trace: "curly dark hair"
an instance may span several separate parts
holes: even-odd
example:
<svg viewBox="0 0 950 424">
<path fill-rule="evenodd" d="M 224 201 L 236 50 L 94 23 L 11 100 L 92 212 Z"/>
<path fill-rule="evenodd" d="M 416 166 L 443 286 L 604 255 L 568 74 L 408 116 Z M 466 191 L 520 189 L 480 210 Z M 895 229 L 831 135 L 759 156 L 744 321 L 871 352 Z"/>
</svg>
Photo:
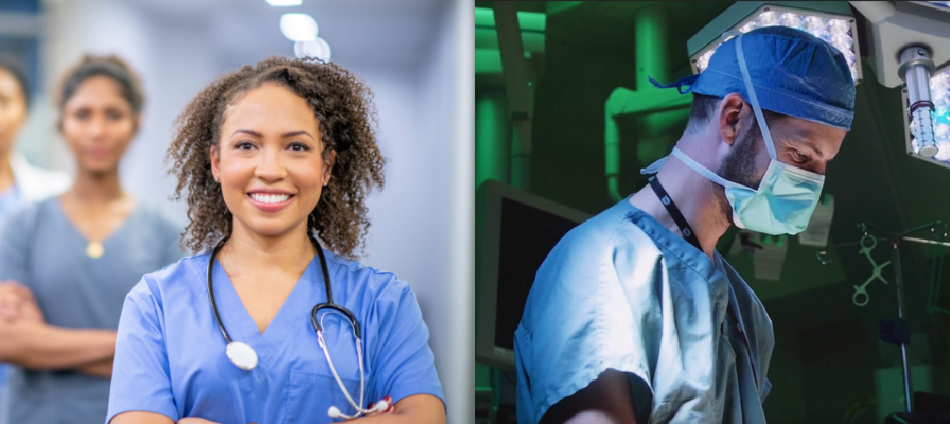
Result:
<svg viewBox="0 0 950 424">
<path fill-rule="evenodd" d="M 232 215 L 225 204 L 220 187 L 213 179 L 210 160 L 210 148 L 219 146 L 226 107 L 233 104 L 249 91 L 269 82 L 285 87 L 308 101 L 319 123 L 324 149 L 321 156 L 329 164 L 332 150 L 337 154 L 331 170 L 331 177 L 315 208 L 308 217 L 308 235 L 316 233 L 328 248 L 349 259 L 356 259 L 355 250 L 365 251 L 365 237 L 370 226 L 364 197 L 373 189 L 382 189 L 385 183 L 383 170 L 386 160 L 379 151 L 375 138 L 376 113 L 369 88 L 348 71 L 332 63 L 319 62 L 310 58 L 292 59 L 274 56 L 227 75 L 212 83 L 193 99 L 175 121 L 176 133 L 165 159 L 173 163 L 169 173 L 177 175 L 178 182 L 174 199 L 180 200 L 182 192 L 187 187 L 188 214 L 190 221 L 180 243 L 196 252 L 210 250 L 218 240 L 232 233 Z"/>
</svg>

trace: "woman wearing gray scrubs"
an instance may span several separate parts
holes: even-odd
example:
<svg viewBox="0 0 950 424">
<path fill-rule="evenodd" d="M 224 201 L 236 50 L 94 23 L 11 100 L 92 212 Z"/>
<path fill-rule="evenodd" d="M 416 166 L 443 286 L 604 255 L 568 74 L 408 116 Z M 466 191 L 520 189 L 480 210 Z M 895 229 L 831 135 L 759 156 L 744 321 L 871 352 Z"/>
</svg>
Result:
<svg viewBox="0 0 950 424">
<path fill-rule="evenodd" d="M 72 186 L 63 194 L 18 211 L 0 228 L 0 281 L 13 280 L 4 284 L 0 332 L 0 361 L 16 365 L 8 383 L 8 416 L 0 419 L 10 423 L 95 423 L 105 421 L 117 326 L 125 294 L 146 274 L 177 261 L 182 255 L 177 243 L 181 229 L 152 209 L 143 206 L 122 189 L 118 172 L 119 160 L 138 130 L 143 97 L 137 78 L 123 61 L 113 56 L 101 57 L 87 56 L 62 79 L 59 131 L 76 158 L 76 172 Z"/>
</svg>

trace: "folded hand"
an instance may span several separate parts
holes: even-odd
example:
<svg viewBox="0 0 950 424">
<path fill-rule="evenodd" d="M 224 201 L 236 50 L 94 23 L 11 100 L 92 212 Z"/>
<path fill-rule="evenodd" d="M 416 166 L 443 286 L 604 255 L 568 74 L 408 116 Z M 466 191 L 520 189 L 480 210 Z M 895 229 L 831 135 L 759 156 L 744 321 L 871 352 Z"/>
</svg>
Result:
<svg viewBox="0 0 950 424">
<path fill-rule="evenodd" d="M 30 289 L 20 283 L 10 280 L 0 282 L 0 319 L 8 322 L 25 321 L 40 323 L 46 322 Z"/>
</svg>

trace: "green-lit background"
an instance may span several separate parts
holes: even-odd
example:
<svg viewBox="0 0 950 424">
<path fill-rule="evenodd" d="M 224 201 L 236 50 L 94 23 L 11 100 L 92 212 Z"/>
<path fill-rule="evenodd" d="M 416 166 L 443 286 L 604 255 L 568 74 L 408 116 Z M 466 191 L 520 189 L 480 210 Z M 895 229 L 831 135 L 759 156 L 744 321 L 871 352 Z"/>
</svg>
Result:
<svg viewBox="0 0 950 424">
<path fill-rule="evenodd" d="M 524 51 L 524 76 L 531 102 L 529 130 L 530 155 L 517 155 L 521 135 L 511 115 L 492 2 L 475 1 L 475 65 L 476 185 L 492 178 L 589 214 L 596 214 L 647 183 L 637 170 L 668 153 L 685 126 L 690 96 L 654 88 L 645 81 L 648 75 L 666 83 L 691 73 L 685 42 L 734 2 L 514 2 Z M 869 304 L 859 308 L 852 303 L 853 285 L 864 283 L 872 268 L 853 246 L 831 249 L 832 264 L 822 266 L 815 258 L 815 249 L 801 245 L 791 236 L 780 281 L 755 280 L 751 256 L 741 254 L 726 256 L 764 302 L 775 326 L 776 345 L 769 377 L 775 386 L 764 404 L 769 423 L 836 422 L 877 422 L 877 402 L 893 404 L 895 399 L 877 399 L 877 382 L 900 385 L 900 348 L 878 340 L 879 320 L 898 314 L 894 284 L 871 283 Z M 828 166 L 825 193 L 834 195 L 835 205 L 830 244 L 856 242 L 861 234 L 857 226 L 864 221 L 895 232 L 937 220 L 950 221 L 950 170 L 905 155 L 900 88 L 883 88 L 864 59 L 864 80 L 858 87 L 854 124 L 838 157 Z M 933 259 L 950 252 L 912 243 L 901 246 L 906 313 L 912 329 L 911 366 L 923 366 L 920 381 L 929 380 L 930 391 L 950 397 L 950 314 L 927 312 Z M 476 386 L 493 389 L 496 406 L 514 402 L 511 373 L 476 364 Z M 605 119 L 606 111 L 620 106 L 633 111 L 609 124 Z M 939 305 L 950 305 L 950 278 L 946 271 Z M 724 254 L 731 249 L 736 230 L 730 230 L 718 245 Z M 881 262 L 890 258 L 890 250 L 882 243 L 875 251 Z M 630 90 L 622 96 L 610 97 L 619 88 Z M 476 220 L 476 244 L 482 229 Z"/>
</svg>

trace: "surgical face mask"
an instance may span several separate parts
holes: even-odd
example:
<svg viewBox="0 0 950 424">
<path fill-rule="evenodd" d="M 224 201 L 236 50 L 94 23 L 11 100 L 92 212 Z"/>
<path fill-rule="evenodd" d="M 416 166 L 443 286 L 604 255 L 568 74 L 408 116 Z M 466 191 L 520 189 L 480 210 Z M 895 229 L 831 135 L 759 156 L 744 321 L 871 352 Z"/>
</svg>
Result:
<svg viewBox="0 0 950 424">
<path fill-rule="evenodd" d="M 797 234 L 805 229 L 816 206 L 824 184 L 824 176 L 792 166 L 777 160 L 775 146 L 759 105 L 744 58 L 742 50 L 742 35 L 738 35 L 736 42 L 737 55 L 744 83 L 750 98 L 753 110 L 771 159 L 770 164 L 756 190 L 726 179 L 710 171 L 677 148 L 671 152 L 693 170 L 710 180 L 723 186 L 726 198 L 733 211 L 733 221 L 740 228 L 768 234 Z"/>
</svg>

